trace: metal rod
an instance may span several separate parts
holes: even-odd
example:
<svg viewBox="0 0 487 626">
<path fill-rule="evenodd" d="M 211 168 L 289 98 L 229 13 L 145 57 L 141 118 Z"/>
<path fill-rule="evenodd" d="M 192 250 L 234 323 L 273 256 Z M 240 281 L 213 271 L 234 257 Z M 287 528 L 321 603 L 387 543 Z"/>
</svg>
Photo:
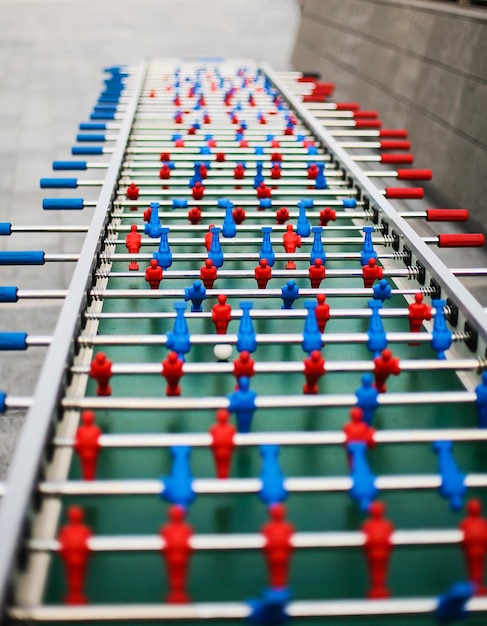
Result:
<svg viewBox="0 0 487 626">
<path fill-rule="evenodd" d="M 162 495 L 166 489 L 162 480 L 119 480 L 71 481 L 57 482 L 43 481 L 38 484 L 38 490 L 40 494 L 51 497 L 68 496 L 103 496 L 142 495 Z M 263 484 L 260 478 L 197 479 L 192 480 L 192 490 L 198 495 L 256 494 L 261 491 Z M 283 486 L 286 491 L 292 493 L 316 493 L 349 492 L 353 486 L 353 478 L 346 476 L 341 477 L 288 477 L 283 479 Z M 380 491 L 439 489 L 442 483 L 442 475 L 401 475 L 375 476 L 374 486 Z M 466 474 L 464 481 L 466 487 L 487 488 L 487 474 Z"/>
<path fill-rule="evenodd" d="M 101 448 L 163 448 L 183 445 L 193 447 L 209 448 L 213 440 L 209 433 L 196 433 L 189 433 L 105 434 L 100 435 L 98 442 Z M 346 437 L 342 431 L 323 431 L 259 432 L 246 434 L 236 433 L 233 439 L 234 444 L 239 447 L 248 447 L 265 445 L 300 446 L 345 445 Z M 487 441 L 487 429 L 462 429 L 449 429 L 383 430 L 374 431 L 373 439 L 376 444 L 389 444 L 432 443 L 436 441 L 470 442 Z M 75 442 L 74 438 L 64 437 L 55 437 L 52 445 L 59 447 L 72 447 Z"/>
<path fill-rule="evenodd" d="M 215 410 L 229 407 L 229 400 L 225 397 L 199 398 L 169 398 L 95 397 L 88 398 L 65 398 L 61 400 L 61 406 L 65 409 L 86 410 L 138 410 L 142 411 L 151 410 L 163 411 L 168 410 Z M 354 394 L 319 394 L 315 395 L 291 396 L 257 396 L 255 403 L 257 409 L 328 407 L 351 407 L 355 405 L 357 400 Z M 379 406 L 415 405 L 430 404 L 438 405 L 443 404 L 467 404 L 476 402 L 476 393 L 467 391 L 433 391 L 435 392 L 388 393 L 378 395 Z"/>
</svg>

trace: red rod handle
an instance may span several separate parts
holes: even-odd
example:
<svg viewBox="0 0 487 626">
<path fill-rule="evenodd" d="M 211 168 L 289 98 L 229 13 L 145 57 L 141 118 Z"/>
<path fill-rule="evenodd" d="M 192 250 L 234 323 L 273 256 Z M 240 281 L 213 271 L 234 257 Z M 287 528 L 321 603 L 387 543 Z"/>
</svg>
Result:
<svg viewBox="0 0 487 626">
<path fill-rule="evenodd" d="M 430 222 L 441 222 L 445 221 L 460 222 L 464 222 L 468 220 L 468 211 L 465 209 L 429 209 L 426 211 L 427 215 L 426 220 Z"/>
<path fill-rule="evenodd" d="M 378 128 L 380 129 L 382 125 L 382 122 L 378 119 L 356 119 L 355 122 L 355 127 L 358 128 Z"/>
<path fill-rule="evenodd" d="M 317 81 L 318 80 L 314 77 L 306 75 L 304 75 L 296 80 L 298 81 L 296 82 L 303 83 L 316 83 Z"/>
<path fill-rule="evenodd" d="M 360 107 L 359 103 L 353 102 L 342 102 L 340 103 L 336 103 L 336 110 L 339 111 L 343 110 L 358 111 Z"/>
<path fill-rule="evenodd" d="M 378 118 L 378 114 L 377 111 L 370 110 L 366 111 L 362 110 L 363 111 L 355 111 L 354 114 L 354 118 L 357 119 L 363 119 L 365 118 L 374 119 Z"/>
<path fill-rule="evenodd" d="M 385 138 L 404 138 L 404 139 L 408 137 L 408 131 L 405 129 L 381 129 L 379 133 L 379 136 Z"/>
<path fill-rule="evenodd" d="M 313 91 L 314 94 L 323 94 L 330 95 L 334 92 L 335 88 L 335 84 L 333 83 L 316 82 Z"/>
<path fill-rule="evenodd" d="M 402 154 L 381 154 L 381 163 L 400 164 L 412 164 L 414 160 L 414 156 L 409 153 Z"/>
<path fill-rule="evenodd" d="M 382 140 L 378 143 L 380 143 L 380 149 L 385 150 L 410 150 L 411 146 L 409 141 L 405 140 Z"/>
<path fill-rule="evenodd" d="M 397 178 L 400 180 L 431 180 L 432 176 L 432 171 L 429 169 L 401 169 L 397 168 Z"/>
<path fill-rule="evenodd" d="M 326 95 L 321 94 L 315 95 L 311 94 L 313 95 L 307 95 L 302 97 L 302 102 L 307 103 L 314 102 L 318 103 L 325 102 L 326 98 Z"/>
<path fill-rule="evenodd" d="M 438 235 L 438 247 L 443 248 L 470 247 L 483 247 L 485 242 L 485 238 L 483 234 L 479 233 L 470 233 L 468 234 L 442 234 Z"/>
<path fill-rule="evenodd" d="M 424 197 L 424 188 L 407 188 L 392 188 L 390 187 L 385 189 L 385 197 L 391 199 L 420 199 Z"/>
</svg>

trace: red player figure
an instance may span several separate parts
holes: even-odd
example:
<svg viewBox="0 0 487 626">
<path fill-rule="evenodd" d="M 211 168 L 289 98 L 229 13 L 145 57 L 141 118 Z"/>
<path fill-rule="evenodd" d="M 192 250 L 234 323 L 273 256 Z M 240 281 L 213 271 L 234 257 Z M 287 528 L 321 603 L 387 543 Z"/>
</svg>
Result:
<svg viewBox="0 0 487 626">
<path fill-rule="evenodd" d="M 140 191 L 136 184 L 132 182 L 128 187 L 126 191 L 126 197 L 130 200 L 137 200 L 139 196 Z"/>
<path fill-rule="evenodd" d="M 244 179 L 245 177 L 245 170 L 244 166 L 240 163 L 238 163 L 234 170 L 234 178 L 237 179 Z"/>
<path fill-rule="evenodd" d="M 197 207 L 194 207 L 188 211 L 188 219 L 189 221 L 192 225 L 196 225 L 200 223 L 202 217 L 202 213 L 201 209 Z"/>
<path fill-rule="evenodd" d="M 204 239 L 204 243 L 205 247 L 208 252 L 210 251 L 213 235 L 211 231 L 211 229 L 215 226 L 214 224 L 210 224 L 208 228 L 208 232 L 205 234 Z"/>
<path fill-rule="evenodd" d="M 263 181 L 258 187 L 256 191 L 257 197 L 258 199 L 262 199 L 271 198 L 272 193 L 270 187 L 269 189 Z"/>
<path fill-rule="evenodd" d="M 386 586 L 389 561 L 392 548 L 391 543 L 391 536 L 394 531 L 393 524 L 384 518 L 385 510 L 384 504 L 379 501 L 371 502 L 369 509 L 370 518 L 362 525 L 362 530 L 365 535 L 365 550 L 371 582 L 371 587 L 368 593 L 368 597 L 374 599 L 381 599 L 389 597 L 390 593 Z"/>
<path fill-rule="evenodd" d="M 236 225 L 242 224 L 245 220 L 246 219 L 246 215 L 245 210 L 240 207 L 238 207 L 232 211 L 232 214 Z"/>
<path fill-rule="evenodd" d="M 367 265 L 362 266 L 362 273 L 364 285 L 365 288 L 371 288 L 375 280 L 379 280 L 383 278 L 383 270 L 381 266 L 377 266 L 377 262 L 375 258 L 370 258 Z"/>
<path fill-rule="evenodd" d="M 270 157 L 271 162 L 276 163 L 276 162 L 280 163 L 283 161 L 283 157 L 281 153 L 279 152 L 275 152 L 271 154 L 271 159 Z"/>
<path fill-rule="evenodd" d="M 102 433 L 101 429 L 95 424 L 95 414 L 91 411 L 84 411 L 81 415 L 81 423 L 78 427 L 75 438 L 74 448 L 80 458 L 83 480 L 95 480 L 97 460 L 100 449 L 99 439 Z"/>
<path fill-rule="evenodd" d="M 96 391 L 97 396 L 110 396 L 112 391 L 109 384 L 112 373 L 112 361 L 109 360 L 103 352 L 98 352 L 91 363 L 89 376 L 97 381 L 98 385 Z"/>
<path fill-rule="evenodd" d="M 317 306 L 315 310 L 316 317 L 319 330 L 323 334 L 325 331 L 326 325 L 330 317 L 330 306 L 326 302 L 326 298 L 325 294 L 319 293 L 317 296 Z"/>
<path fill-rule="evenodd" d="M 144 222 L 150 222 L 150 218 L 152 213 L 152 207 L 149 207 L 144 211 L 143 216 Z"/>
<path fill-rule="evenodd" d="M 249 144 L 248 140 L 244 139 L 243 139 L 239 141 L 239 147 L 242 148 L 249 148 Z"/>
<path fill-rule="evenodd" d="M 83 591 L 88 559 L 90 554 L 90 549 L 88 543 L 92 533 L 90 529 L 83 524 L 83 510 L 79 507 L 73 506 L 68 509 L 67 513 L 68 523 L 59 531 L 58 540 L 60 545 L 59 554 L 64 563 L 67 583 L 67 595 L 64 602 L 69 605 L 82 605 L 88 603 Z"/>
<path fill-rule="evenodd" d="M 162 370 L 161 375 L 167 380 L 166 395 L 169 396 L 181 396 L 181 389 L 179 385 L 180 380 L 184 374 L 183 368 L 184 364 L 183 360 L 179 358 L 177 352 L 171 351 L 162 363 Z"/>
<path fill-rule="evenodd" d="M 205 113 L 203 117 L 203 123 L 206 124 L 211 124 L 211 118 L 208 113 Z"/>
<path fill-rule="evenodd" d="M 254 273 L 255 278 L 259 289 L 265 289 L 268 283 L 272 276 L 272 270 L 268 263 L 267 259 L 264 258 L 259 261 L 259 265 L 255 268 Z"/>
<path fill-rule="evenodd" d="M 463 540 L 462 545 L 465 555 L 469 579 L 476 587 L 476 595 L 487 595 L 487 589 L 484 583 L 484 576 L 485 560 L 487 552 L 487 520 L 481 517 L 481 502 L 477 499 L 472 499 L 467 504 L 467 516 L 460 524 L 460 530 L 463 531 Z"/>
<path fill-rule="evenodd" d="M 280 142 L 277 140 L 275 139 L 270 142 L 270 147 L 273 148 L 280 148 Z M 272 111 L 271 114 L 273 114 Z M 282 162 L 282 157 L 281 160 Z"/>
<path fill-rule="evenodd" d="M 193 187 L 192 190 L 192 196 L 194 200 L 199 200 L 203 199 L 205 189 L 201 182 L 197 181 Z"/>
<path fill-rule="evenodd" d="M 286 230 L 286 231 L 283 235 L 283 247 L 287 253 L 294 253 L 297 248 L 301 247 L 301 237 L 294 232 L 292 224 L 288 224 Z"/>
<path fill-rule="evenodd" d="M 384 349 L 379 357 L 374 358 L 374 365 L 375 387 L 381 393 L 386 393 L 386 380 L 391 374 L 396 376 L 400 374 L 400 362 L 399 358 L 393 356 L 392 351 L 388 349 Z"/>
<path fill-rule="evenodd" d="M 158 289 L 163 276 L 162 268 L 158 264 L 157 259 L 151 259 L 150 264 L 145 271 L 145 279 L 149 284 L 152 289 Z"/>
<path fill-rule="evenodd" d="M 175 139 L 174 146 L 177 148 L 184 148 L 185 146 L 184 140 L 182 139 L 177 139 L 176 141 Z"/>
<path fill-rule="evenodd" d="M 230 418 L 230 414 L 228 410 L 224 409 L 219 409 L 216 414 L 217 423 L 212 426 L 209 431 L 212 438 L 211 448 L 214 458 L 216 474 L 219 479 L 224 479 L 229 478 L 233 451 L 235 447 L 234 438 L 237 429 L 229 422 Z"/>
<path fill-rule="evenodd" d="M 270 175 L 271 179 L 280 179 L 281 177 L 281 168 L 279 164 L 278 163 L 274 163 L 270 171 Z"/>
<path fill-rule="evenodd" d="M 217 334 L 226 334 L 229 323 L 231 319 L 231 306 L 226 303 L 226 296 L 223 294 L 219 294 L 217 298 L 217 303 L 212 308 L 212 320 L 215 325 Z"/>
<path fill-rule="evenodd" d="M 162 152 L 160 155 L 160 161 L 164 161 L 167 162 L 171 160 L 170 153 L 166 152 Z"/>
<path fill-rule="evenodd" d="M 311 352 L 309 357 L 304 360 L 304 375 L 306 379 L 306 382 L 303 387 L 303 393 L 310 395 L 318 393 L 318 381 L 325 373 L 325 361 L 318 349 Z"/>
<path fill-rule="evenodd" d="M 375 442 L 374 437 L 375 429 L 367 424 L 363 419 L 363 410 L 357 406 L 351 409 L 349 414 L 351 419 L 343 428 L 344 433 L 346 437 L 346 444 L 356 441 L 361 441 L 366 443 L 368 447 L 375 447 Z"/>
<path fill-rule="evenodd" d="M 221 152 L 217 152 L 215 156 L 216 163 L 217 162 L 225 162 L 226 158 L 225 153 Z"/>
<path fill-rule="evenodd" d="M 319 171 L 318 166 L 314 163 L 312 163 L 307 169 L 307 178 L 311 180 L 315 180 L 317 178 Z"/>
<path fill-rule="evenodd" d="M 156 96 L 156 92 L 153 90 L 152 89 L 149 93 L 149 98 L 155 98 Z"/>
<path fill-rule="evenodd" d="M 199 167 L 200 176 L 204 179 L 206 179 L 208 174 L 208 169 L 204 163 L 201 163 Z"/>
<path fill-rule="evenodd" d="M 313 265 L 310 265 L 308 272 L 310 283 L 312 288 L 319 288 L 321 284 L 322 280 L 326 279 L 326 269 L 321 258 L 316 258 Z"/>
<path fill-rule="evenodd" d="M 127 249 L 130 254 L 137 254 L 140 250 L 142 239 L 141 235 L 137 231 L 137 225 L 132 223 L 130 233 L 126 237 L 125 241 L 125 245 Z M 130 262 L 129 266 L 129 270 L 138 270 L 139 266 L 135 260 Z"/>
<path fill-rule="evenodd" d="M 328 226 L 329 221 L 336 221 L 336 211 L 331 209 L 330 207 L 326 207 L 320 211 L 319 217 L 319 221 L 320 225 L 324 226 Z"/>
<path fill-rule="evenodd" d="M 284 207 L 283 207 L 276 211 L 276 223 L 279 224 L 283 224 L 288 220 L 290 219 L 290 215 L 288 209 Z"/>
<path fill-rule="evenodd" d="M 191 546 L 190 542 L 193 532 L 191 526 L 184 521 L 186 513 L 185 509 L 181 506 L 177 505 L 171 505 L 168 510 L 169 522 L 162 527 L 160 531 L 160 535 L 165 544 L 162 550 L 165 560 L 168 582 L 169 592 L 167 596 L 167 602 L 172 604 L 179 603 L 189 603 L 189 598 L 185 590 L 188 566 L 191 553 Z"/>
<path fill-rule="evenodd" d="M 196 135 L 196 131 L 197 131 L 196 127 L 192 126 L 190 126 L 187 131 L 187 134 L 190 135 Z"/>
<path fill-rule="evenodd" d="M 255 373 L 254 366 L 255 362 L 252 358 L 249 352 L 244 350 L 240 353 L 238 358 L 234 360 L 233 365 L 234 365 L 233 374 L 237 380 L 242 377 L 246 377 L 251 378 Z"/>
<path fill-rule="evenodd" d="M 409 305 L 409 316 L 410 332 L 420 332 L 423 321 L 432 319 L 432 308 L 423 302 L 423 293 L 415 293 L 415 301 Z M 419 345 L 419 342 L 412 342 L 408 345 Z"/>
<path fill-rule="evenodd" d="M 174 123 L 177 124 L 182 124 L 183 120 L 183 115 L 181 112 L 177 112 L 174 116 Z"/>
<path fill-rule="evenodd" d="M 262 125 L 263 125 L 267 124 L 267 120 L 266 120 L 265 116 L 262 115 L 259 120 L 259 124 Z"/>
<path fill-rule="evenodd" d="M 280 503 L 276 503 L 271 505 L 268 510 L 270 519 L 262 528 L 262 533 L 265 539 L 264 551 L 267 561 L 270 583 L 270 587 L 274 589 L 279 588 L 286 588 L 290 561 L 293 549 L 292 538 L 294 531 L 293 525 L 285 519 L 286 510 L 284 505 Z"/>
<path fill-rule="evenodd" d="M 160 169 L 159 174 L 159 178 L 163 180 L 165 180 L 170 179 L 171 175 L 171 170 L 167 163 L 164 163 Z"/>
<path fill-rule="evenodd" d="M 211 289 L 214 283 L 217 278 L 217 268 L 213 264 L 212 259 L 205 259 L 205 265 L 201 267 L 200 272 L 200 277 L 206 289 Z"/>
</svg>

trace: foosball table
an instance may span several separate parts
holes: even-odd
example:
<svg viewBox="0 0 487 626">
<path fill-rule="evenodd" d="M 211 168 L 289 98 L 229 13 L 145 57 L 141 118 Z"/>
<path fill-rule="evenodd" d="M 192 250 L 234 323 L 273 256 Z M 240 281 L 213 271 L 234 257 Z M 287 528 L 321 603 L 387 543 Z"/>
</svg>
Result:
<svg viewBox="0 0 487 626">
<path fill-rule="evenodd" d="M 29 409 L 0 503 L 0 602 L 5 623 L 237 623 L 422 624 L 487 621 L 483 562 L 487 552 L 487 521 L 483 516 L 487 484 L 487 313 L 462 282 L 463 276 L 487 274 L 481 268 L 448 268 L 432 248 L 483 246 L 482 234 L 419 235 L 413 227 L 420 220 L 461 222 L 469 217 L 465 209 L 412 210 L 403 203 L 424 197 L 414 181 L 431 178 L 431 170 L 415 169 L 406 130 L 383 129 L 375 111 L 362 111 L 357 103 L 333 103 L 333 85 L 295 72 L 279 73 L 250 61 L 153 60 L 136 65 L 108 68 L 102 92 L 88 122 L 81 123 L 72 159 L 52 163 L 57 177 L 40 179 L 45 190 L 100 186 L 98 200 L 90 201 L 57 191 L 43 201 L 45 211 L 92 211 L 69 290 L 23 290 L 21 286 L 0 286 L 2 308 L 25 298 L 58 298 L 64 302 L 53 337 L 37 337 L 10 327 L 0 333 L 3 351 L 50 346 L 33 397 L 19 397 L 10 390 L 0 393 L 0 410 Z M 16 233 L 37 228 L 1 222 L 0 235 L 11 236 L 12 250 L 0 252 L 2 265 L 42 265 L 63 256 L 16 249 Z"/>
</svg>

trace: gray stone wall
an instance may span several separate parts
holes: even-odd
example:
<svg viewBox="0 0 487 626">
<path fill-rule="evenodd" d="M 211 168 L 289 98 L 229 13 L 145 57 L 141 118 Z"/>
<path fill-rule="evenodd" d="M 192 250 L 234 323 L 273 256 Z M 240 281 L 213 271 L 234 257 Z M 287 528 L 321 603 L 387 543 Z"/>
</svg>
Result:
<svg viewBox="0 0 487 626">
<path fill-rule="evenodd" d="M 335 100 L 357 100 L 363 109 L 377 109 L 385 127 L 405 127 L 410 131 L 416 167 L 429 167 L 434 171 L 433 182 L 428 185 L 428 192 L 440 201 L 469 209 L 474 220 L 487 229 L 487 11 L 482 9 L 463 9 L 441 3 L 392 0 L 305 0 L 302 4 L 302 16 L 292 60 L 296 69 L 321 71 L 323 80 L 336 82 Z"/>
</svg>

